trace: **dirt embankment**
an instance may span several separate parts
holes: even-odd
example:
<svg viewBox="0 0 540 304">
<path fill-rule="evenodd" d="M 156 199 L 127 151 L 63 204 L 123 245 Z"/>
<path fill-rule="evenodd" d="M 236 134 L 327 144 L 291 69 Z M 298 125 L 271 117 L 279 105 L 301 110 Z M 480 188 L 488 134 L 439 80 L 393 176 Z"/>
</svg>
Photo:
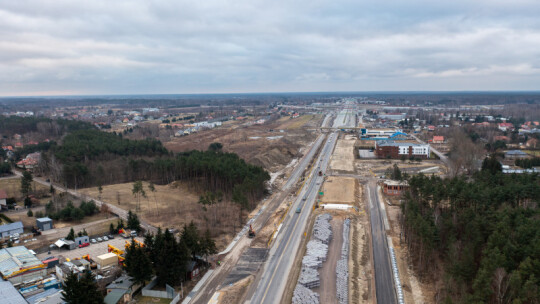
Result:
<svg viewBox="0 0 540 304">
<path fill-rule="evenodd" d="M 272 172 L 276 172 L 284 167 L 294 158 L 300 156 L 298 150 L 316 138 L 317 133 L 307 129 L 320 125 L 321 115 L 306 115 L 297 119 L 283 118 L 264 125 L 252 125 L 248 126 L 240 125 L 235 125 L 204 131 L 186 136 L 173 138 L 169 141 L 164 143 L 165 147 L 174 152 L 178 152 L 187 151 L 195 149 L 200 150 L 206 150 L 211 143 L 216 142 L 222 143 L 226 152 L 233 152 L 237 154 L 248 162 L 254 164 L 259 165 Z"/>
</svg>

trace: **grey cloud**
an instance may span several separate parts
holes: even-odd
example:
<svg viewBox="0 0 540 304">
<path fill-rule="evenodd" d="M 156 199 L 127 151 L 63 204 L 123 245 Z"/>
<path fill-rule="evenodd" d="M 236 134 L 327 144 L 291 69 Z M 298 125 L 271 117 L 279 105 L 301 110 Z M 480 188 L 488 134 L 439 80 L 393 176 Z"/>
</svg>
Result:
<svg viewBox="0 0 540 304">
<path fill-rule="evenodd" d="M 490 0 L 445 2 L 425 0 L 393 1 L 213 1 L 75 1 L 60 0 L 47 2 L 25 1 L 10 1 L 0 4 L 0 95 L 27 95 L 55 92 L 69 94 L 239 92 L 349 90 L 442 90 L 537 89 L 540 82 L 540 2 L 523 0 L 512 1 Z"/>
</svg>

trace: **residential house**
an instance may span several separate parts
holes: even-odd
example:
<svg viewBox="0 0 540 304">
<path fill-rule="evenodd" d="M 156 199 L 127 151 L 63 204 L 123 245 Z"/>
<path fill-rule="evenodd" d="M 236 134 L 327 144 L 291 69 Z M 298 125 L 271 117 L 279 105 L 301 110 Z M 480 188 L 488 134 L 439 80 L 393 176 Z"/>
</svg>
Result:
<svg viewBox="0 0 540 304">
<path fill-rule="evenodd" d="M 528 140 L 525 145 L 528 148 L 540 148 L 538 139 L 534 138 L 532 138 Z"/>
<path fill-rule="evenodd" d="M 508 142 L 511 140 L 506 136 L 495 136 L 494 139 L 494 141 L 501 141 Z"/>
<path fill-rule="evenodd" d="M 107 294 L 104 300 L 105 304 L 120 304 L 127 303 L 131 301 L 135 292 L 142 287 L 142 284 L 136 284 L 132 282 L 132 278 L 127 275 L 123 275 L 106 286 Z"/>
<path fill-rule="evenodd" d="M 444 143 L 445 139 L 444 141 L 444 136 L 433 136 L 432 143 L 436 144 L 440 144 Z"/>
<path fill-rule="evenodd" d="M 504 122 L 505 123 L 499 123 L 498 126 L 499 130 L 503 131 L 503 132 L 507 131 L 511 131 L 515 128 L 514 127 L 512 123 L 508 123 Z"/>
</svg>

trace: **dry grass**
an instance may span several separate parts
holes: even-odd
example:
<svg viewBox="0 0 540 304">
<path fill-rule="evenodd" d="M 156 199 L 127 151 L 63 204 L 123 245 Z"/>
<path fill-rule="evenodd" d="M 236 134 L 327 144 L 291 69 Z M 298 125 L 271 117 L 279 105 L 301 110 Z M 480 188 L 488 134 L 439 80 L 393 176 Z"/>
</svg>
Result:
<svg viewBox="0 0 540 304">
<path fill-rule="evenodd" d="M 218 248 L 223 248 L 232 239 L 232 235 L 239 230 L 238 207 L 229 202 L 223 202 L 205 212 L 198 203 L 199 195 L 189 188 L 185 183 L 177 182 L 167 185 L 155 185 L 156 192 L 150 192 L 147 182 L 143 182 L 143 187 L 146 193 L 147 198 L 140 198 L 140 212 L 136 213 L 145 221 L 156 227 L 169 228 L 173 227 L 180 230 L 184 224 L 189 224 L 192 220 L 202 231 L 209 229 L 215 238 Z M 136 211 L 137 199 L 132 193 L 133 183 L 123 183 L 103 186 L 102 200 L 126 210 Z M 79 192 L 91 197 L 97 198 L 99 194 L 97 187 L 79 189 Z"/>
<path fill-rule="evenodd" d="M 289 130 L 294 129 L 298 129 L 303 127 L 310 121 L 316 118 L 320 118 L 320 115 L 303 115 L 299 117 L 294 119 L 293 119 L 289 117 L 284 117 L 279 119 L 278 122 L 282 124 L 277 128 L 282 129 Z"/>
<path fill-rule="evenodd" d="M 0 179 L 0 189 L 1 189 L 5 190 L 8 197 L 14 197 L 18 199 L 22 196 L 20 190 L 21 182 L 21 178 L 19 177 L 16 177 L 12 178 Z M 32 188 L 33 190 L 38 192 L 43 191 L 47 191 L 48 193 L 48 188 L 45 186 L 41 184 L 36 182 L 32 182 Z"/>
<path fill-rule="evenodd" d="M 322 203 L 349 203 L 351 204 L 355 202 L 355 187 L 356 179 L 348 177 L 343 177 L 329 176 L 325 181 L 323 185 L 323 190 L 324 194 L 322 197 Z"/>
</svg>

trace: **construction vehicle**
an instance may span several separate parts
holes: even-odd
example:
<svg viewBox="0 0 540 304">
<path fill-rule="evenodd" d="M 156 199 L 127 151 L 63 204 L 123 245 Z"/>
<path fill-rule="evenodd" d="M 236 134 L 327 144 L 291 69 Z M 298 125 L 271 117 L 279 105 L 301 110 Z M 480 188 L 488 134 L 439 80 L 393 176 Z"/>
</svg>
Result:
<svg viewBox="0 0 540 304">
<path fill-rule="evenodd" d="M 128 230 L 125 229 L 121 229 L 118 231 L 120 235 L 124 238 L 130 238 L 132 236 L 132 232 L 131 232 Z"/>
<path fill-rule="evenodd" d="M 118 260 L 119 264 L 120 265 L 124 266 L 125 257 L 124 255 L 124 251 L 113 246 L 109 244 L 108 245 L 108 252 L 116 254 L 118 256 Z"/>
<path fill-rule="evenodd" d="M 256 235 L 256 234 L 251 225 L 250 225 L 248 233 L 248 237 L 250 238 L 254 238 Z"/>
<path fill-rule="evenodd" d="M 135 244 L 136 244 L 140 247 L 144 247 L 144 243 L 138 240 L 134 239 Z M 127 249 L 131 244 L 131 242 L 126 240 L 125 243 L 125 248 L 127 251 Z"/>
</svg>

